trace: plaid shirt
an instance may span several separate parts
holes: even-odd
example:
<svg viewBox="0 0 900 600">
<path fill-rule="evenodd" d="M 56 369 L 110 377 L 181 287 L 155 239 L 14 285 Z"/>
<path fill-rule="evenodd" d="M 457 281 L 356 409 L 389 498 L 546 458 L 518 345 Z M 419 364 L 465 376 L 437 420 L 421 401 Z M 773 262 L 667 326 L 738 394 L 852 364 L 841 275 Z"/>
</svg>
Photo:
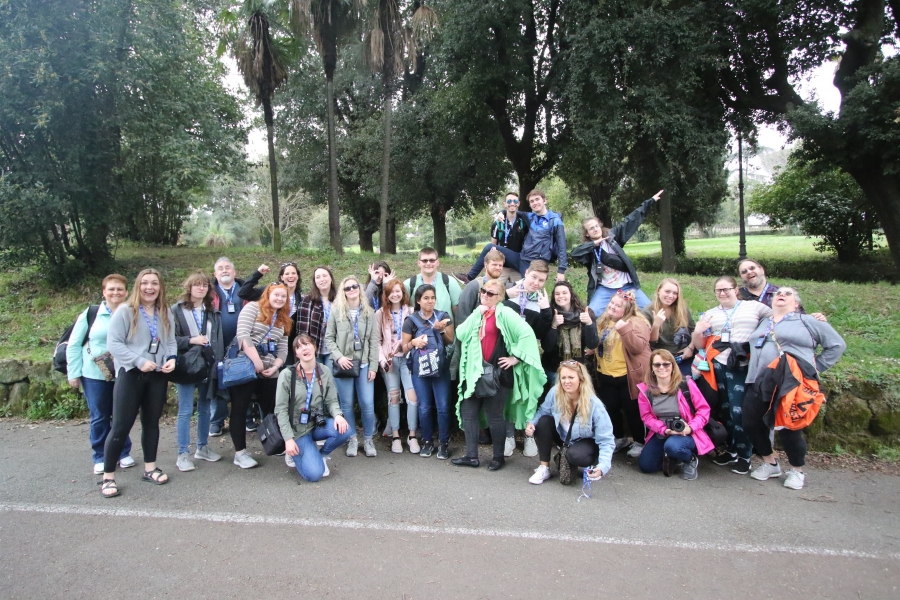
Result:
<svg viewBox="0 0 900 600">
<path fill-rule="evenodd" d="M 324 342 L 325 326 L 327 325 L 324 321 L 324 309 L 321 301 L 314 304 L 310 297 L 304 294 L 301 298 L 296 317 L 297 335 L 305 333 L 312 337 L 320 354 L 325 350 Z"/>
</svg>

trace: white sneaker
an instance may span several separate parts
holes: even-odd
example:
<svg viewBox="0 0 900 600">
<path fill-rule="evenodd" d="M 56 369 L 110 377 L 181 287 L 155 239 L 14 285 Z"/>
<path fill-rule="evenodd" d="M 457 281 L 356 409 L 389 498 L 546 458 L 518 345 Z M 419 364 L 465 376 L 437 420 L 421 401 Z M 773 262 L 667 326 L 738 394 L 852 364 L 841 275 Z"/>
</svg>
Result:
<svg viewBox="0 0 900 600">
<path fill-rule="evenodd" d="M 551 477 L 549 466 L 539 465 L 535 470 L 533 475 L 528 480 L 530 484 L 540 485 Z"/>
<path fill-rule="evenodd" d="M 757 480 L 764 481 L 773 477 L 779 477 L 782 473 L 780 466 L 777 462 L 773 465 L 763 461 L 763 463 L 751 472 L 750 476 Z"/>
<path fill-rule="evenodd" d="M 535 440 L 533 436 L 525 436 L 523 454 L 526 457 L 533 457 L 538 455 L 538 449 Z"/>
<path fill-rule="evenodd" d="M 131 456 L 127 456 L 119 460 L 119 466 L 123 468 L 129 468 L 135 466 L 135 460 Z"/>
<path fill-rule="evenodd" d="M 397 437 L 392 440 L 391 450 L 393 453 L 402 454 L 403 450 L 401 438 Z"/>
<path fill-rule="evenodd" d="M 93 467 L 93 473 L 96 475 L 102 475 L 104 472 L 104 463 L 102 462 L 98 462 L 100 463 L 95 463 Z"/>
<path fill-rule="evenodd" d="M 373 457 L 377 456 L 377 452 L 372 438 L 364 438 L 364 452 L 367 457 Z"/>
<path fill-rule="evenodd" d="M 295 462 L 292 456 L 285 453 L 284 457 L 286 466 L 290 468 L 296 468 Z"/>
<path fill-rule="evenodd" d="M 204 445 L 206 446 L 198 447 L 194 455 L 194 459 L 203 460 L 211 462 L 215 462 L 220 460 L 222 457 L 215 452 L 210 449 L 208 445 Z"/>
<path fill-rule="evenodd" d="M 787 472 L 785 481 L 783 485 L 788 488 L 796 490 L 800 490 L 803 488 L 805 481 L 805 474 L 794 469 L 791 469 Z"/>
<path fill-rule="evenodd" d="M 617 453 L 624 449 L 628 448 L 631 444 L 629 438 L 624 437 L 622 438 L 616 438 L 615 441 L 614 453 Z"/>
<path fill-rule="evenodd" d="M 409 449 L 412 454 L 418 454 L 421 450 L 419 443 L 417 438 L 413 436 L 408 436 L 407 442 Z"/>
<path fill-rule="evenodd" d="M 186 472 L 195 470 L 195 464 L 191 459 L 190 452 L 185 452 L 179 454 L 177 458 L 176 465 L 179 471 Z"/>
<path fill-rule="evenodd" d="M 253 459 L 250 455 L 248 450 L 245 449 L 235 453 L 233 463 L 237 466 L 243 469 L 247 469 L 255 467 L 258 465 L 258 462 Z"/>
<path fill-rule="evenodd" d="M 515 437 L 506 437 L 505 441 L 504 452 L 504 457 L 511 457 L 514 453 L 516 446 Z"/>
<path fill-rule="evenodd" d="M 358 452 L 358 438 L 353 437 L 347 442 L 346 452 L 346 456 L 353 457 L 357 456 Z"/>
<path fill-rule="evenodd" d="M 330 474 L 330 470 L 327 463 L 330 459 L 330 457 L 323 457 L 323 460 L 325 469 L 323 475 L 323 477 L 328 477 Z"/>
<path fill-rule="evenodd" d="M 632 458 L 636 458 L 640 457 L 642 451 L 645 445 L 637 443 L 633 443 L 631 447 L 627 452 L 627 456 Z"/>
</svg>

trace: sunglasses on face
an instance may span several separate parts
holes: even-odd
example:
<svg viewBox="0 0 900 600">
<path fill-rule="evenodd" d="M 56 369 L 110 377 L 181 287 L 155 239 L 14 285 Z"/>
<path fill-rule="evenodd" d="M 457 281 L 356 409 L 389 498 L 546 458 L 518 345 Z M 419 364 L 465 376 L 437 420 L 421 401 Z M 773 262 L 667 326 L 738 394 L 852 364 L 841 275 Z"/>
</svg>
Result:
<svg viewBox="0 0 900 600">
<path fill-rule="evenodd" d="M 671 363 L 667 362 L 664 362 L 660 363 L 653 363 L 653 368 L 656 369 L 670 368 L 672 366 Z"/>
<path fill-rule="evenodd" d="M 491 298 L 498 296 L 498 293 L 483 289 L 480 293 L 481 293 L 482 296 L 487 296 Z"/>
<path fill-rule="evenodd" d="M 791 290 L 779 290 L 774 293 L 774 294 L 777 298 L 777 296 L 788 297 L 792 297 L 795 293 Z"/>
<path fill-rule="evenodd" d="M 438 262 L 438 258 L 428 258 L 426 259 L 419 259 L 419 262 L 426 264 L 429 264 Z"/>
<path fill-rule="evenodd" d="M 746 274 L 751 271 L 754 271 L 758 268 L 755 266 L 751 266 L 747 268 L 740 270 L 740 273 L 741 275 Z"/>
<path fill-rule="evenodd" d="M 726 294 L 731 291 L 735 289 L 734 287 L 728 287 L 730 288 L 725 288 L 715 289 L 715 294 L 720 295 Z"/>
<path fill-rule="evenodd" d="M 510 205 L 519 205 L 520 203 L 521 202 L 517 199 L 507 199 L 505 202 Z"/>
<path fill-rule="evenodd" d="M 350 291 L 359 289 L 359 284 L 351 284 L 345 287 L 342 289 L 346 292 L 350 292 Z"/>
</svg>

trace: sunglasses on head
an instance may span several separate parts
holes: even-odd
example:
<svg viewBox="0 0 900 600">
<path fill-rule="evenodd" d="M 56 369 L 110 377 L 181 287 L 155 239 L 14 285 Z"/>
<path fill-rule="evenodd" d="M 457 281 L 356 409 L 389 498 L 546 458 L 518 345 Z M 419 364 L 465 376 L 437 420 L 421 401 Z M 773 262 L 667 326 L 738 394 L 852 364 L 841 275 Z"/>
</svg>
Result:
<svg viewBox="0 0 900 600">
<path fill-rule="evenodd" d="M 346 292 L 359 289 L 360 288 L 359 284 L 351 284 L 345 287 L 342 289 Z"/>
<path fill-rule="evenodd" d="M 286 286 L 283 282 L 279 281 L 276 281 L 269 284 L 270 287 L 277 286 L 281 286 L 286 287 Z"/>
<path fill-rule="evenodd" d="M 616 291 L 616 295 L 625 300 L 629 302 L 634 302 L 634 295 L 629 291 L 624 291 L 620 289 Z"/>
<path fill-rule="evenodd" d="M 286 268 L 284 267 L 292 266 L 296 268 L 298 268 L 298 265 L 294 262 L 287 262 L 280 264 L 281 268 Z"/>
<path fill-rule="evenodd" d="M 566 360 L 560 362 L 560 366 L 573 367 L 577 367 L 580 363 L 574 360 Z"/>
</svg>

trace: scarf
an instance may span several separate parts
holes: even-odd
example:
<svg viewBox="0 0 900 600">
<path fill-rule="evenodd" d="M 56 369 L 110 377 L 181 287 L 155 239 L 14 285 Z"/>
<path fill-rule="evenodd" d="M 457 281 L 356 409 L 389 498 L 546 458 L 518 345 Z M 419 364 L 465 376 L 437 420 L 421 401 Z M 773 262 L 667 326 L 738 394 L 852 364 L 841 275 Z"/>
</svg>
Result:
<svg viewBox="0 0 900 600">
<path fill-rule="evenodd" d="M 561 361 L 582 358 L 581 327 L 580 314 L 576 312 L 557 311 L 564 317 L 564 322 L 559 328 L 557 345 L 559 357 Z"/>
</svg>

